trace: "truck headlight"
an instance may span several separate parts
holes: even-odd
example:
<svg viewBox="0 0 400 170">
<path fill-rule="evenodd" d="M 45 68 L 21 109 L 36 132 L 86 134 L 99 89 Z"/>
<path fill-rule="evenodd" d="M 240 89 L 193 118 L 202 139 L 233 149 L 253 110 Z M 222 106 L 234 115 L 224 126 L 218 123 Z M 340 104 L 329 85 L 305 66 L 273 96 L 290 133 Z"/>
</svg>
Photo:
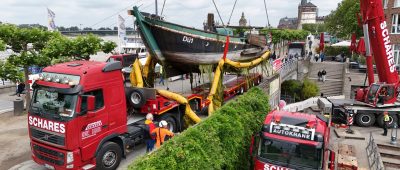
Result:
<svg viewBox="0 0 400 170">
<path fill-rule="evenodd" d="M 67 159 L 66 160 L 67 164 L 72 163 L 73 163 L 74 159 L 73 154 L 73 152 L 67 152 Z"/>
</svg>

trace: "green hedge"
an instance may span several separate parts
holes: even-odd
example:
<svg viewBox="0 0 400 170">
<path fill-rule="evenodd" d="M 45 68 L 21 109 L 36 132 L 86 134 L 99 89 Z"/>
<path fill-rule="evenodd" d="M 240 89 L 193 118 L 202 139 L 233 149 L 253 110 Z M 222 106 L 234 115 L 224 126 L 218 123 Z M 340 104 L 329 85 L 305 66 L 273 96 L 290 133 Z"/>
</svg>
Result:
<svg viewBox="0 0 400 170">
<path fill-rule="evenodd" d="M 335 56 L 340 55 L 343 51 L 346 57 L 350 57 L 351 55 L 351 51 L 350 53 L 349 47 L 338 47 L 329 46 L 325 47 L 325 55 L 328 56 Z"/>
<path fill-rule="evenodd" d="M 211 116 L 197 125 L 188 129 L 179 135 L 166 142 L 161 148 L 149 155 L 146 155 L 133 162 L 128 168 L 132 170 L 143 170 L 152 169 L 156 170 L 163 169 L 171 170 L 176 169 L 182 170 L 199 169 L 209 170 L 214 169 L 249 169 L 250 158 L 249 157 L 249 147 L 252 134 L 260 130 L 263 121 L 266 115 L 270 111 L 268 98 L 260 88 L 251 88 L 247 93 L 228 103 L 218 110 Z"/>
</svg>

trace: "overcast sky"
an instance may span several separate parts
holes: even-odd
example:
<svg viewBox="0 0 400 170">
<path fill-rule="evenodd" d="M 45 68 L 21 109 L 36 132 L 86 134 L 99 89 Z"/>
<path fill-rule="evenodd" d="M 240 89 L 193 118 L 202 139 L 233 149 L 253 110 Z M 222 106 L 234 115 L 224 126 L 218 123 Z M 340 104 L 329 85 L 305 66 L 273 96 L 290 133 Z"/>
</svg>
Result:
<svg viewBox="0 0 400 170">
<path fill-rule="evenodd" d="M 126 11 L 135 5 L 141 5 L 140 9 L 144 11 L 154 13 L 155 0 L 61 0 L 1 0 L 0 11 L 0 21 L 3 22 L 18 24 L 37 24 L 47 25 L 47 13 L 46 6 L 56 14 L 55 23 L 58 26 L 73 26 L 92 27 L 96 28 L 103 27 L 112 27 L 116 26 L 117 18 L 118 13 L 125 18 L 127 27 L 132 27 L 133 21 L 131 16 L 128 16 Z M 172 22 L 191 27 L 202 28 L 202 24 L 205 20 L 208 12 L 215 13 L 216 20 L 219 20 L 214 7 L 212 0 L 166 0 L 163 16 L 165 16 L 166 20 Z M 247 20 L 252 26 L 265 26 L 267 22 L 263 0 L 237 0 L 237 4 L 231 20 L 230 25 L 237 25 L 242 12 L 244 12 Z M 266 0 L 270 22 L 272 26 L 277 27 L 279 19 L 286 16 L 291 17 L 297 17 L 297 7 L 301 0 Z M 319 16 L 323 16 L 329 14 L 332 10 L 336 9 L 337 5 L 341 0 L 312 0 L 311 2 L 318 6 L 319 10 Z M 227 22 L 235 0 L 215 0 L 219 10 L 225 23 Z M 159 7 L 159 11 L 161 11 L 163 0 L 158 0 Z"/>
</svg>

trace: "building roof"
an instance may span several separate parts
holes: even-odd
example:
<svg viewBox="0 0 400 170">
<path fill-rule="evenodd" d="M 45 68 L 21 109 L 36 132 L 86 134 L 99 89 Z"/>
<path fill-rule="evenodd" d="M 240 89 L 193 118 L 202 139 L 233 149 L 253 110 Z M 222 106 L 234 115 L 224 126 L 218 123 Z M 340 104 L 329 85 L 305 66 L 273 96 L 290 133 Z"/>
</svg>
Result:
<svg viewBox="0 0 400 170">
<path fill-rule="evenodd" d="M 281 18 L 279 22 L 278 28 L 283 29 L 297 29 L 298 22 L 298 18 L 292 18 L 284 17 L 286 18 Z"/>
<path fill-rule="evenodd" d="M 311 7 L 317 7 L 317 6 L 310 2 L 307 3 L 303 5 L 300 6 Z"/>
</svg>

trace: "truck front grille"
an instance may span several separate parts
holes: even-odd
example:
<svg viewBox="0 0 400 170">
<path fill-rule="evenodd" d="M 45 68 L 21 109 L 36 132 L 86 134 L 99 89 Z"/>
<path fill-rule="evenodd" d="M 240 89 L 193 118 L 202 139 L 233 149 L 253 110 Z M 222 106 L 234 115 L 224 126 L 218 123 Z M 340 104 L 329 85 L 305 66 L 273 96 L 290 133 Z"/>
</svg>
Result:
<svg viewBox="0 0 400 170">
<path fill-rule="evenodd" d="M 51 133 L 40 130 L 34 127 L 30 127 L 31 135 L 34 139 L 45 142 L 58 145 L 59 146 L 65 146 L 65 137 L 54 133 Z"/>
<path fill-rule="evenodd" d="M 64 154 L 60 152 L 55 151 L 50 149 L 45 148 L 35 144 L 32 145 L 35 156 L 40 159 L 47 162 L 57 165 L 63 165 L 64 163 Z"/>
</svg>

